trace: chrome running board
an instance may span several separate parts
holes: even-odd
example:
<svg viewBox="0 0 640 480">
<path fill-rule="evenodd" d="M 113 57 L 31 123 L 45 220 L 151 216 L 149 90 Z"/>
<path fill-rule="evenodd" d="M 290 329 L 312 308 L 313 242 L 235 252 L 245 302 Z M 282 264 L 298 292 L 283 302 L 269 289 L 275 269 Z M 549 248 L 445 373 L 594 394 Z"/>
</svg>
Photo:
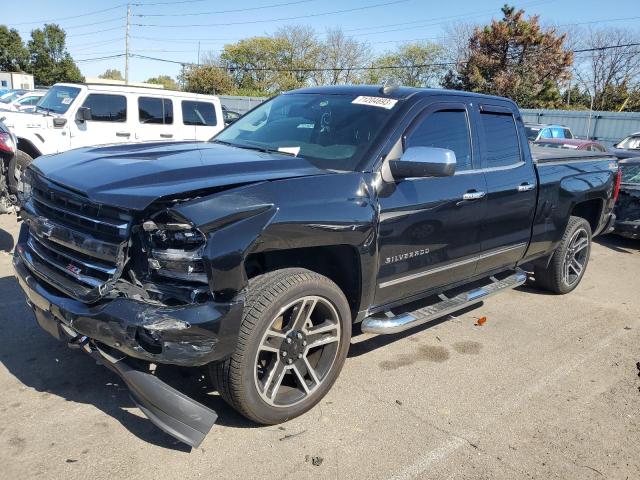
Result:
<svg viewBox="0 0 640 480">
<path fill-rule="evenodd" d="M 365 318 L 362 323 L 362 331 L 367 333 L 382 334 L 392 334 L 401 332 L 480 302 L 486 298 L 507 289 L 511 289 L 526 283 L 527 275 L 518 268 L 513 274 L 501 280 L 491 276 L 487 285 L 462 293 L 450 298 L 443 294 L 439 295 L 440 301 L 413 311 L 408 312 L 398 315 L 394 315 L 390 312 Z"/>
</svg>

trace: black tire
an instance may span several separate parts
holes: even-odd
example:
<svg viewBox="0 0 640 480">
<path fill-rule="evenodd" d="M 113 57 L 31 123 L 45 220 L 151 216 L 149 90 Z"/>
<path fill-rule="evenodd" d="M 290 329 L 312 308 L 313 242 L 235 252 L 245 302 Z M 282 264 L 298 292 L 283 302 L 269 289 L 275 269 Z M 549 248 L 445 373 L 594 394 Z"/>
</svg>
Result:
<svg viewBox="0 0 640 480">
<path fill-rule="evenodd" d="M 580 217 L 571 216 L 564 234 L 547 267 L 546 268 L 536 267 L 534 271 L 535 283 L 542 288 L 557 294 L 565 294 L 570 292 L 578 286 L 585 274 L 590 255 L 592 236 L 590 224 L 584 219 Z M 567 275 L 565 269 L 568 261 L 570 263 L 570 256 L 576 253 L 584 254 L 582 268 L 578 274 L 572 266 L 568 271 L 574 273 Z M 573 242 L 581 238 L 586 240 L 586 246 L 582 249 L 574 253 L 574 249 Z"/>
<path fill-rule="evenodd" d="M 302 268 L 288 268 L 261 275 L 250 280 L 237 346 L 231 357 L 224 361 L 211 364 L 209 370 L 212 382 L 224 400 L 245 417 L 260 424 L 277 424 L 298 416 L 309 410 L 319 402 L 329 390 L 337 378 L 345 361 L 350 342 L 352 321 L 349 305 L 342 291 L 333 281 L 317 273 Z M 335 322 L 340 327 L 334 334 L 338 340 L 332 343 L 332 363 L 325 362 L 326 372 L 313 391 L 293 405 L 275 405 L 266 402 L 264 396 L 268 389 L 260 391 L 258 376 L 261 369 L 267 370 L 267 366 L 258 368 L 263 343 L 273 329 L 276 319 L 285 317 L 278 315 L 289 305 L 310 296 L 317 296 L 323 302 L 334 307 L 331 311 L 339 316 Z M 280 343 L 279 352 L 271 353 L 273 364 L 285 361 L 281 352 L 284 347 L 284 340 L 278 337 L 276 341 Z M 307 352 L 313 351 L 310 344 L 304 351 L 305 358 L 300 362 L 310 362 Z M 285 384 L 284 380 L 275 387 L 276 393 Z M 302 300 L 300 311 L 304 312 L 306 303 Z M 324 347 L 317 347 L 321 351 L 319 358 L 324 354 Z M 308 310 L 315 311 L 315 303 Z M 293 312 L 290 318 L 294 318 L 298 312 Z M 288 377 L 298 382 L 297 377 Z M 308 338 L 312 339 L 310 328 Z M 293 375 L 295 371 L 285 370 Z"/>
<path fill-rule="evenodd" d="M 16 170 L 24 171 L 28 166 L 32 163 L 33 159 L 30 155 L 20 150 L 18 150 L 15 156 L 10 160 L 7 174 L 9 185 L 9 190 L 13 195 L 17 195 L 18 191 L 18 180 L 16 177 Z"/>
</svg>

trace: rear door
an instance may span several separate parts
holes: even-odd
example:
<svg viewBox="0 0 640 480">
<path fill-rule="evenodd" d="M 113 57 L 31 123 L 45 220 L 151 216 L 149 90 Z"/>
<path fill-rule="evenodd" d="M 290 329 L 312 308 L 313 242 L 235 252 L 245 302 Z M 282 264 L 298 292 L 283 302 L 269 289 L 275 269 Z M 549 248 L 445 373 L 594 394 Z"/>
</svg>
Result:
<svg viewBox="0 0 640 480">
<path fill-rule="evenodd" d="M 403 136 L 404 149 L 416 146 L 438 147 L 454 150 L 457 161 L 455 176 L 436 178 L 411 178 L 398 181 L 384 189 L 379 196 L 380 211 L 378 284 L 375 303 L 381 305 L 466 279 L 474 275 L 480 247 L 480 226 L 485 213 L 485 181 L 474 154 L 476 143 L 470 129 L 470 116 L 466 103 L 453 101 L 431 104 L 413 121 Z M 474 193 L 475 199 L 464 200 L 464 195 Z"/>
<path fill-rule="evenodd" d="M 137 98 L 137 122 L 135 136 L 138 141 L 166 141 L 174 139 L 174 122 L 173 103 L 172 99 L 168 98 L 152 96 L 141 96 Z"/>
<path fill-rule="evenodd" d="M 188 134 L 186 139 L 193 139 L 201 141 L 207 141 L 224 128 L 224 120 L 220 108 L 217 108 L 216 102 L 204 100 L 181 100 L 181 107 L 182 119 L 184 127 L 184 131 Z M 193 138 L 190 136 L 193 128 Z"/>
<path fill-rule="evenodd" d="M 133 131 L 137 120 L 131 118 L 127 95 L 123 93 L 89 93 L 81 106 L 91 109 L 91 119 L 81 122 L 74 119 L 70 127 L 71 148 L 98 145 L 130 142 L 134 141 Z"/>
<path fill-rule="evenodd" d="M 478 263 L 477 272 L 482 273 L 508 266 L 512 266 L 523 257 L 530 239 L 537 198 L 537 180 L 534 166 L 529 156 L 525 154 L 527 148 L 523 126 L 517 109 L 509 104 L 500 105 L 492 104 L 480 104 L 475 111 L 480 139 L 481 160 L 487 185 L 487 210 L 480 230 L 482 255 Z"/>
</svg>

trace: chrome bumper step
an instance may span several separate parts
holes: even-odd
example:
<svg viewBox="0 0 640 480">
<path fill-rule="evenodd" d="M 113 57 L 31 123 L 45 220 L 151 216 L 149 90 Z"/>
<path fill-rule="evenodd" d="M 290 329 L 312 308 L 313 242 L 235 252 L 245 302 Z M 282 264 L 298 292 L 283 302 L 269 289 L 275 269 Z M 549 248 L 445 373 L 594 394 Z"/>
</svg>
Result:
<svg viewBox="0 0 640 480">
<path fill-rule="evenodd" d="M 439 301 L 416 310 L 396 315 L 391 312 L 384 314 L 378 314 L 365 318 L 362 323 L 362 331 L 367 333 L 382 334 L 391 334 L 398 333 L 433 320 L 475 304 L 488 297 L 507 289 L 515 288 L 525 283 L 527 279 L 527 274 L 518 268 L 513 274 L 501 280 L 491 276 L 486 285 L 456 295 L 450 298 L 443 294 L 439 294 Z"/>
</svg>

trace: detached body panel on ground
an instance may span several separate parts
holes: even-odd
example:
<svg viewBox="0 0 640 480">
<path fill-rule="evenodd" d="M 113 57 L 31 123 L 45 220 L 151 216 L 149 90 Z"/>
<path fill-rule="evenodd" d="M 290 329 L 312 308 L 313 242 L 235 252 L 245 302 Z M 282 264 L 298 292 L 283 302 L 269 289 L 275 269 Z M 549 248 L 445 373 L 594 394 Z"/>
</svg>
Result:
<svg viewBox="0 0 640 480">
<path fill-rule="evenodd" d="M 532 155 L 517 106 L 506 99 L 456 92 L 368 87 L 311 88 L 281 95 L 243 116 L 208 144 L 183 143 L 119 146 L 85 149 L 40 159 L 27 171 L 22 196 L 23 225 L 14 259 L 17 274 L 42 326 L 54 335 L 116 364 L 135 365 L 140 372 L 148 362 L 210 367 L 214 381 L 223 398 L 247 417 L 260 423 L 278 423 L 312 408 L 331 387 L 347 354 L 352 322 L 364 321 L 363 331 L 375 323 L 376 333 L 396 332 L 525 281 L 523 270 L 534 271 L 538 283 L 560 294 L 574 289 L 584 275 L 592 236 L 612 228 L 618 162 L 608 155 L 541 149 Z M 214 413 L 201 410 L 195 426 L 150 394 L 138 402 L 153 422 L 189 444 L 197 445 Z"/>
</svg>

